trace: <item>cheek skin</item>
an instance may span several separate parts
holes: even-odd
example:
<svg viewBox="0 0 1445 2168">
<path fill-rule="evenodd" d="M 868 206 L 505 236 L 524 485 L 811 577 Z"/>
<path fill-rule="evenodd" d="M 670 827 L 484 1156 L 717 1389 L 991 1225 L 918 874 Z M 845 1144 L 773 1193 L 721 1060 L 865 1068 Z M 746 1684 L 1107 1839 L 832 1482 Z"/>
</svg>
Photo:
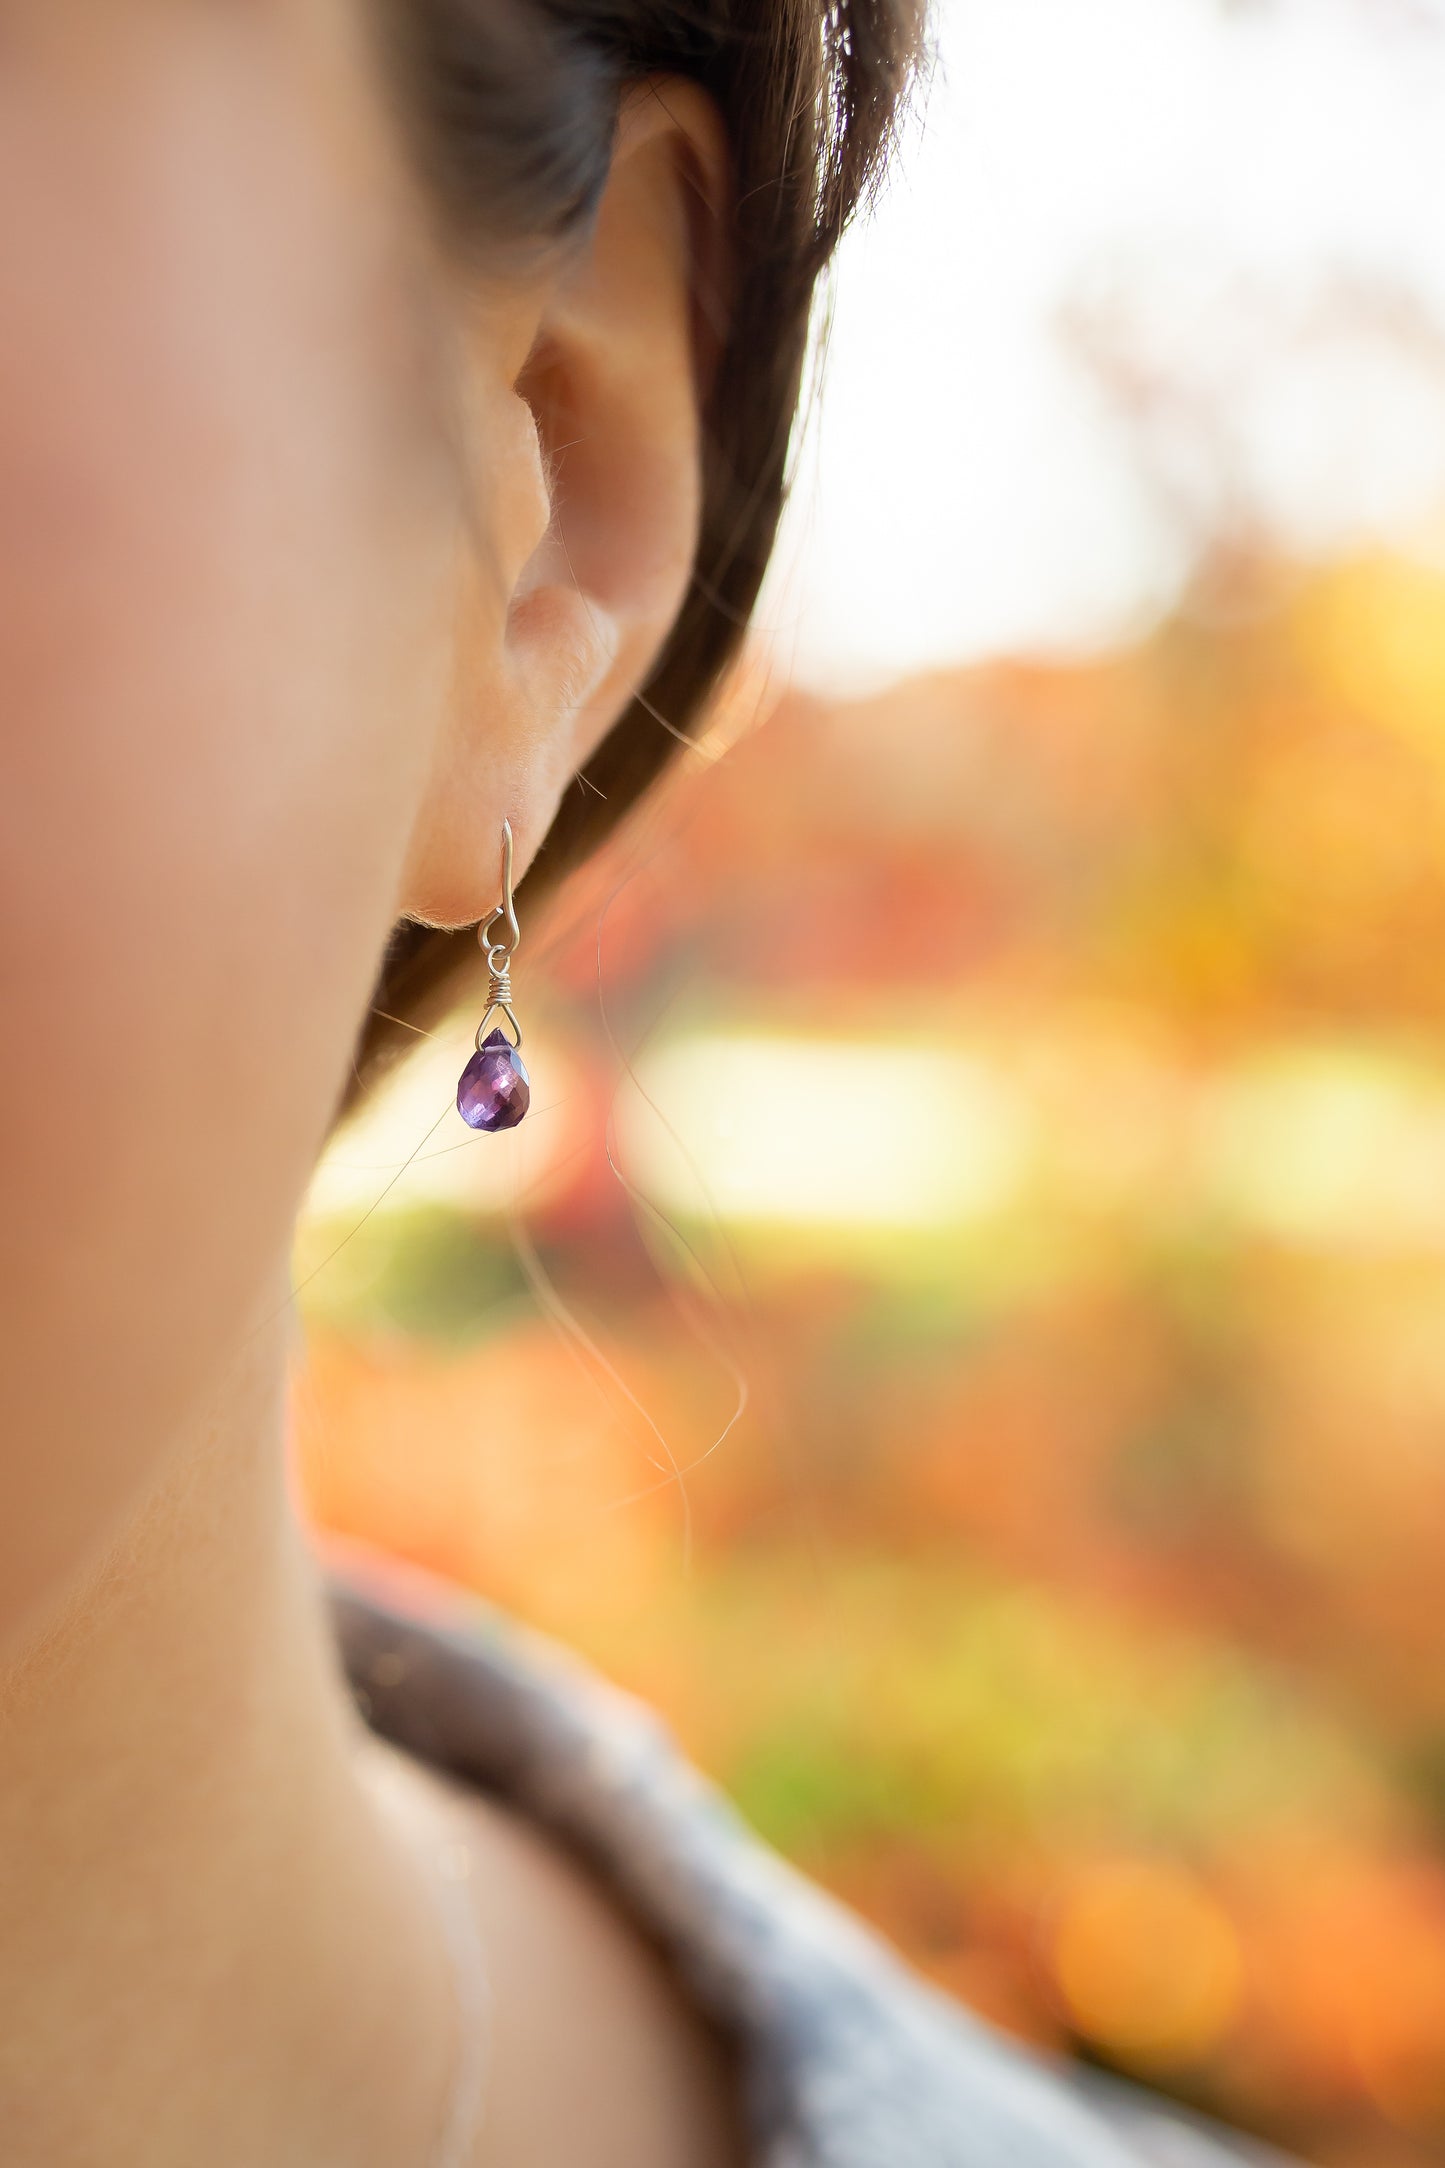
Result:
<svg viewBox="0 0 1445 2168">
<path fill-rule="evenodd" d="M 447 696 L 455 527 L 451 482 L 426 391 L 424 249 L 339 10 L 128 8 L 111 50 L 83 37 L 18 44 L 0 88 L 0 979 L 9 1051 L 0 1072 L 5 1238 L 0 1248 L 0 1638 L 54 1593 L 107 1536 L 205 1400 L 273 1286 L 292 1214 L 343 1079 L 347 1050 L 401 886 L 406 845 Z"/>
</svg>

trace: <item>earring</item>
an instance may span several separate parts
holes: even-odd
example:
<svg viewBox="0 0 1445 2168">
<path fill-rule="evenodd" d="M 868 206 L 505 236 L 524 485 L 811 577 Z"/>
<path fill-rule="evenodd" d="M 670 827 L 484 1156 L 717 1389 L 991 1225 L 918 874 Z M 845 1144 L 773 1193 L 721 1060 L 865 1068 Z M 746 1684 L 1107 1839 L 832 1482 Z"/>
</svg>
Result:
<svg viewBox="0 0 1445 2168">
<path fill-rule="evenodd" d="M 530 1104 L 530 1079 L 520 1056 L 522 1033 L 511 1005 L 510 963 L 521 938 L 512 889 L 513 839 L 509 820 L 502 821 L 502 900 L 477 928 L 477 941 L 485 956 L 489 975 L 488 1002 L 475 1036 L 476 1049 L 459 1078 L 456 1106 L 464 1121 L 473 1128 L 497 1133 L 517 1126 Z M 513 1036 L 510 1043 L 499 1025 L 488 1032 L 487 1027 L 496 1011 L 509 1022 Z M 502 932 L 494 939 L 493 930 L 499 920 L 505 921 Z"/>
</svg>

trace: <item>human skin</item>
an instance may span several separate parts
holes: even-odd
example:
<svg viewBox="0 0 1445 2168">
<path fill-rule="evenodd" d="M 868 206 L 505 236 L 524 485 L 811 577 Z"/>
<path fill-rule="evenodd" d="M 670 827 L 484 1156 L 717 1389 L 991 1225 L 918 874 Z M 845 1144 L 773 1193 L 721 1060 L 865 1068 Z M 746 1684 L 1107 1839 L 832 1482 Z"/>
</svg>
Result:
<svg viewBox="0 0 1445 2168">
<path fill-rule="evenodd" d="M 0 1250 L 0 2107 L 7 2168 L 255 2168 L 426 2168 L 454 2053 L 448 1969 L 416 1851 L 380 1808 L 332 1667 L 314 1569 L 295 1528 L 283 1468 L 290 1228 L 337 1099 L 387 931 L 399 916 L 467 924 L 495 901 L 502 818 L 526 867 L 570 778 L 646 673 L 686 588 L 697 519 L 698 287 L 726 166 L 712 109 L 686 85 L 649 85 L 628 101 L 597 232 L 575 249 L 462 275 L 421 202 L 357 1 L 0 0 L 0 982 L 9 1029 L 0 1085 L 5 1240 Z M 722 2064 L 656 1965 L 594 1890 L 525 1832 L 418 1779 L 426 1814 L 461 1816 L 493 1978 L 500 2045 L 479 2161 L 704 2165 L 733 2158 Z"/>
</svg>

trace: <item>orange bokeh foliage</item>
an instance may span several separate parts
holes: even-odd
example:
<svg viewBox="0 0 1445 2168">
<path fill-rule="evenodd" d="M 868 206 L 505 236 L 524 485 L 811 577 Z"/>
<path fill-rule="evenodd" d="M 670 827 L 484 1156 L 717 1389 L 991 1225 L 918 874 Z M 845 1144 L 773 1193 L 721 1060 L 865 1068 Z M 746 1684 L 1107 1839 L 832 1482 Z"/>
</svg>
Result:
<svg viewBox="0 0 1445 2168">
<path fill-rule="evenodd" d="M 1384 556 L 1310 575 L 1257 564 L 1221 616 L 1181 615 L 1127 654 L 934 675 L 846 704 L 744 686 L 717 729 L 730 748 L 572 889 L 529 986 L 595 1108 L 599 1141 L 530 1221 L 542 1261 L 616 1376 L 514 1304 L 450 1346 L 318 1297 L 296 1422 L 302 1480 L 318 1520 L 439 1569 L 571 1638 L 652 1699 L 773 1834 L 994 2019 L 1054 2047 L 1069 2043 L 1342 2168 L 1419 2168 L 1445 2149 L 1445 577 Z M 599 1146 L 619 1061 L 702 1020 L 708 1027 L 884 1041 L 895 1030 L 985 1062 L 1033 1123 L 1028 1179 L 986 1225 L 869 1245 L 808 1229 L 665 1228 L 617 1183 Z M 753 1391 L 745 1418 L 724 1435 L 738 1368 Z M 505 1230 L 478 1220 L 466 1239 L 504 1258 Z M 652 1422 L 688 1477 L 670 1481 Z"/>
</svg>

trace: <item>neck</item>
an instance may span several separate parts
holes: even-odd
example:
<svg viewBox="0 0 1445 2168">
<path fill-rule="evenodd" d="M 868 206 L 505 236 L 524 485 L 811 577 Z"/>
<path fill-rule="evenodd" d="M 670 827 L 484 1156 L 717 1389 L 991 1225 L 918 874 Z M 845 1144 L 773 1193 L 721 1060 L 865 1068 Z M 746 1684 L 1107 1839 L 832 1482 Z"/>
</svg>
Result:
<svg viewBox="0 0 1445 2168">
<path fill-rule="evenodd" d="M 453 2027 L 448 1973 L 420 1862 L 372 1803 L 357 1726 L 335 1675 L 321 1592 L 287 1500 L 283 1429 L 288 1322 L 280 1312 L 249 1341 L 224 1397 L 167 1458 L 163 1477 L 119 1540 L 39 1638 L 6 1660 L 0 1680 L 0 2116 L 12 2168 L 58 2162 L 170 2168 L 201 2159 L 218 2168 L 265 2160 L 270 2168 L 341 2158 L 362 2168 L 424 2168 L 447 2090 Z"/>
</svg>

